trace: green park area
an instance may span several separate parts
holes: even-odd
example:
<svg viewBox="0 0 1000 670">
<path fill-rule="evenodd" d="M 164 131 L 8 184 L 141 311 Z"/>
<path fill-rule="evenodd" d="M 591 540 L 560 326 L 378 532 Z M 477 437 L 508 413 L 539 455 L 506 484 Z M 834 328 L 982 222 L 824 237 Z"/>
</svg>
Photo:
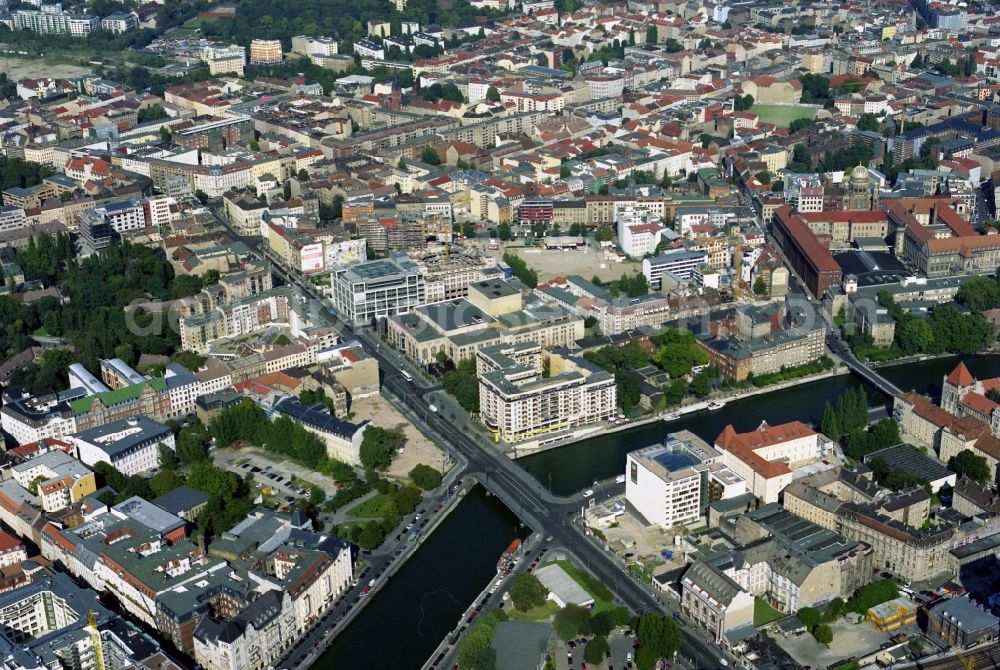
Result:
<svg viewBox="0 0 1000 670">
<path fill-rule="evenodd" d="M 804 119 L 813 120 L 816 111 L 815 107 L 806 105 L 787 105 L 765 104 L 754 104 L 750 111 L 758 116 L 761 122 L 772 123 L 781 128 L 787 128 L 791 123 L 797 119 Z"/>
<path fill-rule="evenodd" d="M 755 627 L 762 626 L 777 620 L 786 615 L 774 608 L 764 599 L 757 597 L 754 603 L 754 610 L 753 623 Z"/>
</svg>

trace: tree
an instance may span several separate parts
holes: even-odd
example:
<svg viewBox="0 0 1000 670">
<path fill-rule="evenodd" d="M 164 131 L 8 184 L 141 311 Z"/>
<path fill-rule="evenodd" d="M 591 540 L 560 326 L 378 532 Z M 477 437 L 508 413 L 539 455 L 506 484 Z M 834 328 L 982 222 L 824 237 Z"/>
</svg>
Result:
<svg viewBox="0 0 1000 670">
<path fill-rule="evenodd" d="M 488 87 L 486 95 L 486 99 L 492 102 L 501 102 L 501 96 L 497 88 L 492 85 Z"/>
<path fill-rule="evenodd" d="M 755 101 L 753 95 L 747 94 L 742 96 L 738 95 L 734 97 L 734 111 L 748 111 L 752 108 Z"/>
<path fill-rule="evenodd" d="M 762 276 L 758 276 L 755 280 L 753 284 L 753 291 L 755 295 L 759 296 L 763 296 L 767 295 L 769 291 L 767 283 Z"/>
<path fill-rule="evenodd" d="M 476 227 L 472 222 L 466 221 L 461 224 L 462 235 L 464 238 L 471 239 L 475 237 L 476 233 Z"/>
<path fill-rule="evenodd" d="M 680 630 L 673 618 L 656 613 L 647 613 L 640 618 L 638 626 L 638 636 L 642 643 L 642 648 L 653 655 L 653 661 L 672 658 L 680 646 L 681 637 Z M 642 664 L 637 663 L 641 669 Z"/>
<path fill-rule="evenodd" d="M 366 550 L 371 550 L 376 548 L 381 545 L 384 539 L 384 532 L 378 522 L 370 522 L 365 524 L 357 540 L 358 546 Z"/>
<path fill-rule="evenodd" d="M 688 382 L 682 378 L 672 379 L 668 385 L 663 389 L 665 400 L 667 406 L 675 406 L 680 404 L 688 391 Z"/>
<path fill-rule="evenodd" d="M 612 229 L 606 224 L 601 224 L 597 229 L 595 233 L 595 239 L 599 242 L 607 242 L 612 240 L 614 235 Z"/>
<path fill-rule="evenodd" d="M 965 281 L 960 288 L 956 295 L 956 300 L 974 311 L 983 311 L 1000 306 L 1000 284 L 997 280 L 984 277 L 975 277 Z"/>
<path fill-rule="evenodd" d="M 296 176 L 297 181 L 309 181 L 309 174 L 306 169 L 302 168 L 297 171 Z"/>
<path fill-rule="evenodd" d="M 707 370 L 703 370 L 692 378 L 689 387 L 689 391 L 698 398 L 703 398 L 707 396 L 710 390 L 710 378 Z"/>
<path fill-rule="evenodd" d="M 537 273 L 527 265 L 525 261 L 513 253 L 508 252 L 503 255 L 503 260 L 511 269 L 514 275 L 525 284 L 532 289 L 536 287 L 538 283 Z"/>
<path fill-rule="evenodd" d="M 758 172 L 754 175 L 757 180 L 762 184 L 766 185 L 771 183 L 772 176 L 767 170 Z"/>
<path fill-rule="evenodd" d="M 645 41 L 648 44 L 656 44 L 658 39 L 658 31 L 656 26 L 651 23 L 648 27 L 647 25 Z"/>
<path fill-rule="evenodd" d="M 870 609 L 879 604 L 899 597 L 899 590 L 897 582 L 892 579 L 879 579 L 857 589 L 846 604 L 847 611 L 864 615 Z"/>
<path fill-rule="evenodd" d="M 924 68 L 924 60 L 921 54 L 917 52 L 910 64 L 910 68 L 915 69 Z"/>
<path fill-rule="evenodd" d="M 389 467 L 397 450 L 405 444 L 406 440 L 405 436 L 401 431 L 368 425 L 364 432 L 360 449 L 360 459 L 363 466 L 370 469 L 383 470 Z"/>
<path fill-rule="evenodd" d="M 964 449 L 951 459 L 950 468 L 957 473 L 960 477 L 967 477 L 980 484 L 984 484 L 994 479 L 994 474 L 988 464 L 985 457 L 976 455 L 972 450 Z"/>
<path fill-rule="evenodd" d="M 160 137 L 162 141 L 167 142 L 172 141 L 172 134 L 167 126 L 161 126 L 159 130 Z"/>
<path fill-rule="evenodd" d="M 928 351 L 932 349 L 934 341 L 931 325 L 925 319 L 917 317 L 908 317 L 897 323 L 895 334 L 896 343 L 905 352 L 909 354 Z"/>
<path fill-rule="evenodd" d="M 837 597 L 830 601 L 827 605 L 823 614 L 823 622 L 827 623 L 835 621 L 846 614 L 846 604 L 841 598 Z"/>
<path fill-rule="evenodd" d="M 153 495 L 159 497 L 185 484 L 185 479 L 174 470 L 165 469 L 158 472 L 150 478 L 149 482 Z"/>
<path fill-rule="evenodd" d="M 140 124 L 162 119 L 168 118 L 168 114 L 162 106 L 158 104 L 153 104 L 141 108 L 137 114 L 137 120 Z"/>
<path fill-rule="evenodd" d="M 801 608 L 797 613 L 797 617 L 808 630 L 812 630 L 817 625 L 821 622 L 821 616 L 819 611 L 815 608 L 809 607 Z"/>
<path fill-rule="evenodd" d="M 542 605 L 546 602 L 549 591 L 533 573 L 517 573 L 509 592 L 511 600 L 517 610 L 524 612 Z"/>
<path fill-rule="evenodd" d="M 500 240 L 505 241 L 509 241 L 511 238 L 511 227 L 509 223 L 504 222 L 497 225 L 497 234 Z"/>
<path fill-rule="evenodd" d="M 33 478 L 29 483 L 28 490 L 34 495 L 38 496 L 38 488 L 40 484 L 49 478 L 44 475 L 40 474 Z"/>
<path fill-rule="evenodd" d="M 421 494 L 419 489 L 412 485 L 408 485 L 402 487 L 392 494 L 393 499 L 396 504 L 399 514 L 403 516 L 410 514 L 415 510 L 421 499 Z"/>
<path fill-rule="evenodd" d="M 553 625 L 556 632 L 560 639 L 566 640 L 570 640 L 580 635 L 585 635 L 590 633 L 590 615 L 589 610 L 571 603 L 566 605 L 563 609 L 556 613 L 553 620 Z"/>
<path fill-rule="evenodd" d="M 440 165 L 442 161 L 437 151 L 432 146 L 425 146 L 421 152 L 421 161 L 430 165 L 435 166 Z"/>
<path fill-rule="evenodd" d="M 814 638 L 821 644 L 829 645 L 833 640 L 833 632 L 829 625 L 825 624 L 818 624 L 812 631 Z"/>
<path fill-rule="evenodd" d="M 205 356 L 189 351 L 181 351 L 174 354 L 171 358 L 172 361 L 177 363 L 192 372 L 197 372 L 203 366 L 207 359 Z"/>
<path fill-rule="evenodd" d="M 442 384 L 446 392 L 453 396 L 467 412 L 479 412 L 479 384 L 476 372 L 476 364 L 474 359 L 466 359 L 458 363 L 454 370 L 445 373 L 442 379 Z"/>
<path fill-rule="evenodd" d="M 421 463 L 414 466 L 409 473 L 410 478 L 412 482 L 425 491 L 436 489 L 441 483 L 441 473 L 429 466 Z"/>
<path fill-rule="evenodd" d="M 880 132 L 881 126 L 875 114 L 871 113 L 863 113 L 858 119 L 857 126 L 860 131 Z"/>
<path fill-rule="evenodd" d="M 167 470 L 172 470 L 176 468 L 178 464 L 178 460 L 175 451 L 161 443 L 158 446 L 158 461 L 160 468 Z"/>
<path fill-rule="evenodd" d="M 615 612 L 612 610 L 602 610 L 592 614 L 591 621 L 591 632 L 596 636 L 606 636 L 616 627 Z"/>
<path fill-rule="evenodd" d="M 603 662 L 606 657 L 610 655 L 610 646 L 606 637 L 602 636 L 597 636 L 588 642 L 584 650 L 584 660 L 588 663 L 596 665 Z"/>
</svg>

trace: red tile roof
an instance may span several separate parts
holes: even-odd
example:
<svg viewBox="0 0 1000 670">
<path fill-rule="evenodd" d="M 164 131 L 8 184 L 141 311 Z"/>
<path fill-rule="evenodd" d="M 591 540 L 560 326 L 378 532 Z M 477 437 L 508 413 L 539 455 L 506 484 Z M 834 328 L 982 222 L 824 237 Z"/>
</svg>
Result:
<svg viewBox="0 0 1000 670">
<path fill-rule="evenodd" d="M 757 430 L 745 433 L 737 433 L 732 425 L 728 425 L 715 440 L 717 446 L 731 453 L 765 478 L 772 478 L 792 472 L 785 463 L 777 461 L 769 461 L 757 453 L 757 450 L 796 439 L 817 435 L 810 427 L 799 421 L 794 421 L 776 426 L 771 426 L 764 422 Z"/>
<path fill-rule="evenodd" d="M 975 380 L 963 361 L 961 360 L 951 373 L 946 378 L 949 383 L 958 386 L 966 386 L 974 384 Z"/>
<path fill-rule="evenodd" d="M 986 417 L 990 417 L 994 409 L 998 407 L 997 403 L 991 400 L 984 395 L 976 392 L 969 392 L 962 400 L 962 404 L 971 411 Z"/>
</svg>

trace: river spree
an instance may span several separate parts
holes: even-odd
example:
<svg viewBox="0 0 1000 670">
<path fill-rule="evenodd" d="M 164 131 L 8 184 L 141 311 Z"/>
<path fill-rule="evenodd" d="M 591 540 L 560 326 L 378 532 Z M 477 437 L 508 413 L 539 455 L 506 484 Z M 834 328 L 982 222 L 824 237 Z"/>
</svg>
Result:
<svg viewBox="0 0 1000 670">
<path fill-rule="evenodd" d="M 526 537 L 528 531 L 519 525 L 517 517 L 495 498 L 489 496 L 477 485 L 414 554 L 364 608 L 360 615 L 342 632 L 312 667 L 318 670 L 370 668 L 420 669 L 444 637 L 454 629 L 465 610 L 495 575 L 497 559 L 515 537 Z"/>
<path fill-rule="evenodd" d="M 963 360 L 970 371 L 977 378 L 982 379 L 1000 376 L 1000 355 L 989 355 L 983 354 L 962 357 L 952 356 L 914 363 L 907 363 L 896 365 L 889 365 L 876 369 L 880 374 L 894 383 L 902 389 L 930 395 L 935 400 L 939 399 L 943 377 L 952 371 L 961 359 Z"/>
<path fill-rule="evenodd" d="M 752 430 L 765 420 L 773 424 L 796 420 L 818 425 L 826 399 L 832 402 L 850 386 L 865 385 L 860 379 L 852 374 L 839 376 L 730 402 L 719 411 L 694 413 L 672 422 L 658 422 L 619 432 L 603 435 L 520 458 L 518 463 L 556 494 L 568 495 L 592 485 L 594 481 L 616 476 L 624 472 L 625 455 L 630 451 L 661 441 L 671 432 L 687 428 L 711 444 L 727 424 L 732 424 L 738 432 Z M 942 378 L 956 366 L 961 357 L 953 356 L 933 360 L 882 367 L 877 371 L 902 389 L 929 394 L 935 399 L 939 398 Z M 1000 376 L 1000 355 L 974 355 L 962 358 L 973 374 L 980 378 Z M 868 388 L 871 405 L 879 405 L 890 401 L 883 395 Z"/>
</svg>

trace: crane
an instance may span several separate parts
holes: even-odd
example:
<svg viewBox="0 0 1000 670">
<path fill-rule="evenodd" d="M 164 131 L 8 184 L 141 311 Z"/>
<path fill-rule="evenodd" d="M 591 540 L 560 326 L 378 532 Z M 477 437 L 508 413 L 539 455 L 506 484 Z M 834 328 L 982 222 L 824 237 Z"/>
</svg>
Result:
<svg viewBox="0 0 1000 670">
<path fill-rule="evenodd" d="M 88 625 L 94 649 L 97 670 L 105 670 L 105 666 L 103 657 L 102 640 L 97 625 L 95 612 L 91 609 L 88 613 Z"/>
<path fill-rule="evenodd" d="M 977 666 L 976 657 L 969 655 L 970 656 L 963 655 L 956 647 L 954 650 L 956 656 L 962 664 L 964 670 L 976 670 Z"/>
</svg>

